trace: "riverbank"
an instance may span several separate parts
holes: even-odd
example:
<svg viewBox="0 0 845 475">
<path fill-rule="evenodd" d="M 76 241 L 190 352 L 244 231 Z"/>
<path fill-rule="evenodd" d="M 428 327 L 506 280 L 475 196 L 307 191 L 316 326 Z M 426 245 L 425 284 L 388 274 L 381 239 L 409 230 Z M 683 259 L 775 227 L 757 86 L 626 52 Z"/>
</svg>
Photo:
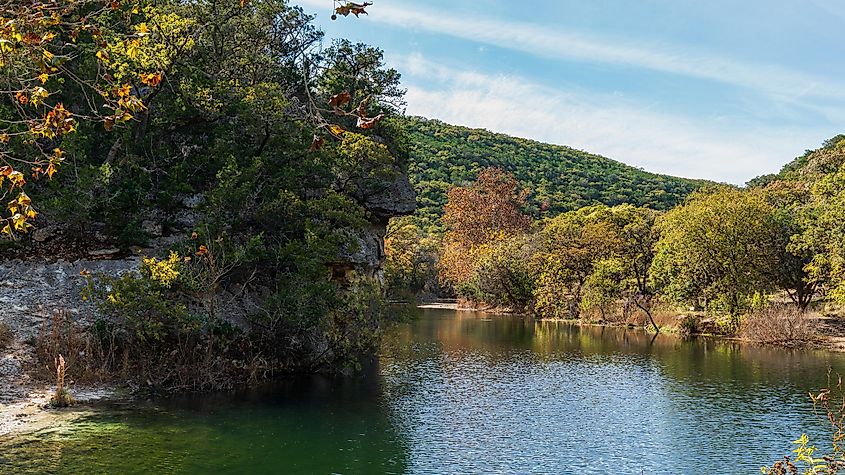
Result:
<svg viewBox="0 0 845 475">
<path fill-rule="evenodd" d="M 723 334 L 713 331 L 692 331 L 689 336 L 703 337 L 754 345 L 759 345 L 792 349 L 810 349 L 823 350 L 840 353 L 845 353 L 845 319 L 838 315 L 827 315 L 817 312 L 811 312 L 808 317 L 814 329 L 813 337 L 809 340 L 793 341 L 783 341 L 775 343 L 756 341 L 734 335 Z M 513 312 L 508 309 L 484 306 L 467 306 L 466 302 L 434 302 L 417 306 L 422 309 L 431 309 L 452 310 L 460 312 L 505 315 L 512 315 L 525 317 L 530 315 Z M 638 325 L 631 323 L 607 321 L 587 321 L 579 319 L 543 318 L 542 321 L 559 322 L 582 326 L 643 328 L 646 332 L 655 333 L 650 324 Z M 670 315 L 664 315 L 659 325 L 661 333 L 681 337 L 680 322 L 687 318 L 690 314 L 674 313 Z M 715 328 L 713 320 L 708 318 L 700 318 L 700 322 L 704 324 L 700 326 L 711 330 Z M 670 320 L 678 324 L 666 324 Z"/>
<path fill-rule="evenodd" d="M 52 409 L 49 403 L 55 387 L 34 377 L 36 361 L 34 347 L 20 340 L 16 340 L 9 343 L 0 356 L 0 437 L 3 437 L 35 432 L 53 426 L 57 423 L 76 419 L 88 413 L 86 406 L 93 402 L 117 397 L 119 393 L 116 388 L 105 386 L 79 386 L 73 385 L 71 389 L 76 405 L 69 409 Z"/>
<path fill-rule="evenodd" d="M 71 392 L 79 405 L 67 410 L 51 409 L 48 403 L 54 387 L 31 376 L 36 368 L 35 351 L 32 342 L 34 320 L 6 319 L 13 333 L 17 335 L 13 342 L 3 350 L 0 360 L 0 437 L 31 433 L 84 416 L 89 413 L 88 404 L 99 400 L 126 397 L 113 387 L 103 386 L 87 387 L 71 384 Z M 845 352 L 845 320 L 818 315 L 819 341 L 808 348 L 828 350 L 834 352 Z M 455 302 L 436 302 L 417 306 L 422 310 L 455 311 L 469 314 L 474 313 L 518 316 L 514 313 L 492 308 L 466 308 Z M 641 326 L 614 322 L 589 322 L 567 319 L 543 319 L 547 322 L 561 322 L 581 327 L 642 328 Z M 694 335 L 719 340 L 756 344 L 736 337 L 701 332 Z M 664 328 L 664 334 L 678 337 L 677 331 L 668 331 Z M 651 332 L 650 328 L 644 328 L 645 333 Z"/>
</svg>

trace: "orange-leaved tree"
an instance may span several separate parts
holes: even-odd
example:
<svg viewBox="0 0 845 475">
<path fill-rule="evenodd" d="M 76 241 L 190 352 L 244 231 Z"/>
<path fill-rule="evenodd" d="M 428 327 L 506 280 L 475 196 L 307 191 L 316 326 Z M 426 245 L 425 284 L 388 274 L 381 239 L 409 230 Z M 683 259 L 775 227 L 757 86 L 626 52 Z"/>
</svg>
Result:
<svg viewBox="0 0 845 475">
<path fill-rule="evenodd" d="M 531 223 L 531 218 L 523 212 L 528 195 L 527 190 L 522 190 L 518 182 L 511 174 L 496 168 L 489 168 L 482 171 L 473 185 L 452 188 L 448 193 L 442 221 L 446 229 L 443 241 L 443 248 L 438 267 L 438 274 L 442 282 L 459 289 L 471 279 L 478 262 L 484 257 L 484 252 L 496 243 L 518 235 L 526 233 Z"/>
</svg>

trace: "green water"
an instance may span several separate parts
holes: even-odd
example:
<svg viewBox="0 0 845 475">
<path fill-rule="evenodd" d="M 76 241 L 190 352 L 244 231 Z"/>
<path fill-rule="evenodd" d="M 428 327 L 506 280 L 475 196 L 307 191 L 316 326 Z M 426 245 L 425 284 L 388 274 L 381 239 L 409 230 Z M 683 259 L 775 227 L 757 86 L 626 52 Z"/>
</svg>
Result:
<svg viewBox="0 0 845 475">
<path fill-rule="evenodd" d="M 845 355 L 757 348 L 703 339 L 683 341 L 667 336 L 652 337 L 637 330 L 581 328 L 559 323 L 426 309 L 418 319 L 390 330 L 377 359 L 369 363 L 362 374 L 351 378 L 306 377 L 250 392 L 149 402 L 130 408 L 112 404 L 97 407 L 91 416 L 28 436 L 0 439 L 0 473 L 219 473 L 223 474 L 356 473 L 759 473 L 760 466 L 788 453 L 792 439 L 804 432 L 820 437 L 824 434 L 805 394 L 824 382 L 828 366 L 845 373 Z"/>
</svg>

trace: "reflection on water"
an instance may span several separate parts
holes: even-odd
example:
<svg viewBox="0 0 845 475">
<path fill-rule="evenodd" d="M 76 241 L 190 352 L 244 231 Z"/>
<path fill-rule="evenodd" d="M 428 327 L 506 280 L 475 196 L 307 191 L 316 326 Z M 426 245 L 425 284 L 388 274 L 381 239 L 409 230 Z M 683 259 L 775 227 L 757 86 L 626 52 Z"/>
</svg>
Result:
<svg viewBox="0 0 845 475">
<path fill-rule="evenodd" d="M 69 426 L 14 440 L 0 441 L 0 472 L 23 473 L 647 473 L 759 473 L 759 466 L 789 452 L 789 442 L 804 431 L 821 436 L 806 393 L 824 382 L 828 366 L 845 373 L 843 355 L 758 348 L 705 339 L 686 342 L 667 336 L 653 337 L 639 330 L 609 329 L 442 310 L 424 310 L 419 319 L 392 329 L 386 337 L 379 358 L 355 378 L 307 377 L 259 391 L 150 403 L 138 408 L 110 407 Z"/>
</svg>

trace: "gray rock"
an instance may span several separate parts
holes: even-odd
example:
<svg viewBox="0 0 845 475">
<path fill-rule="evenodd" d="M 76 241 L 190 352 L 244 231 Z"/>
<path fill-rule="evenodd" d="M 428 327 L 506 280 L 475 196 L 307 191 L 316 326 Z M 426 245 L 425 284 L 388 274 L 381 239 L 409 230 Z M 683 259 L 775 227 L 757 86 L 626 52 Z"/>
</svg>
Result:
<svg viewBox="0 0 845 475">
<path fill-rule="evenodd" d="M 144 220 L 141 225 L 142 230 L 148 235 L 152 237 L 158 237 L 162 236 L 163 232 L 163 225 L 159 222 L 151 220 Z"/>
<path fill-rule="evenodd" d="M 48 225 L 48 226 L 36 228 L 31 234 L 33 240 L 40 243 L 54 238 L 61 232 L 61 228 L 57 225 Z"/>
<path fill-rule="evenodd" d="M 386 184 L 384 188 L 366 196 L 364 200 L 364 206 L 380 221 L 385 223 L 389 218 L 412 214 L 416 208 L 416 194 L 411 185 L 407 174 L 401 173 L 397 173 L 392 181 Z"/>
<path fill-rule="evenodd" d="M 120 253 L 120 248 L 107 248 L 109 249 L 104 249 L 92 250 L 87 253 L 93 257 L 106 257 L 115 255 Z"/>
</svg>

